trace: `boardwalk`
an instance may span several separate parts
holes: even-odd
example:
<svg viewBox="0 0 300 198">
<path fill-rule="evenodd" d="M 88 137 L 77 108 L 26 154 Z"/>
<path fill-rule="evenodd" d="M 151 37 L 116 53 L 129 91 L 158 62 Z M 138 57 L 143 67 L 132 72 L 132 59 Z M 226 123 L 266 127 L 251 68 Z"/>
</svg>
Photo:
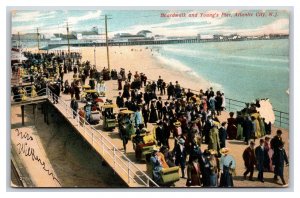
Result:
<svg viewBox="0 0 300 198">
<path fill-rule="evenodd" d="M 54 106 L 79 133 L 85 141 L 87 141 L 120 177 L 129 187 L 143 187 L 156 186 L 156 185 L 147 174 L 147 167 L 145 162 L 137 162 L 135 159 L 134 151 L 130 140 L 127 146 L 127 151 L 124 155 L 122 142 L 116 129 L 111 132 L 102 131 L 102 121 L 97 125 L 91 126 L 86 123 L 80 123 L 78 118 L 74 119 L 70 105 L 71 96 L 69 95 L 61 94 L 58 104 L 53 104 Z M 279 187 L 280 185 L 269 182 L 262 183 L 258 182 L 242 181 L 241 176 L 244 170 L 241 154 L 246 145 L 239 141 L 231 140 L 226 142 L 227 143 L 237 161 L 238 166 L 237 169 L 237 176 L 234 180 L 235 186 L 248 187 Z M 106 97 L 115 101 L 118 92 L 117 87 L 117 81 L 106 81 L 107 92 L 106 93 Z M 175 187 L 184 187 L 187 179 L 181 179 L 175 183 Z M 228 119 L 228 112 L 223 112 L 219 119 L 222 121 Z M 72 80 L 72 72 L 64 75 L 64 79 Z M 47 99 L 52 100 L 51 92 L 47 90 Z M 286 130 L 284 132 L 284 139 L 288 142 L 288 134 Z M 272 173 L 265 173 L 265 178 L 272 178 Z M 169 142 L 172 149 L 174 145 L 174 141 L 172 137 Z M 285 170 L 285 176 L 288 177 L 288 167 Z M 149 124 L 148 128 L 152 131 L 153 125 Z M 79 103 L 80 107 L 84 106 L 84 103 Z M 202 150 L 206 148 L 206 145 L 202 145 Z M 277 128 L 273 128 L 273 135 Z M 288 152 L 288 143 L 286 149 Z"/>
</svg>

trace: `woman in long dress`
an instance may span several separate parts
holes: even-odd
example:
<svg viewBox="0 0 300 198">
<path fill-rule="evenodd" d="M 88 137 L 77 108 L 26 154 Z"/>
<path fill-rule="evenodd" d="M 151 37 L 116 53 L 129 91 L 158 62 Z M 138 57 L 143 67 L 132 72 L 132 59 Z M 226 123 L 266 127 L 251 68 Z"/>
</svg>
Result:
<svg viewBox="0 0 300 198">
<path fill-rule="evenodd" d="M 214 150 L 210 150 L 209 165 L 210 171 L 209 175 L 210 187 L 218 187 L 218 161 L 217 156 L 216 158 L 217 152 Z"/>
<path fill-rule="evenodd" d="M 221 177 L 220 182 L 220 187 L 234 187 L 232 175 L 234 172 L 236 165 L 235 159 L 234 159 L 232 155 L 228 155 L 229 153 L 229 149 L 227 148 L 223 148 L 219 151 L 222 155 L 219 162 L 220 166 Z"/>
<path fill-rule="evenodd" d="M 150 110 L 150 116 L 149 123 L 155 123 L 158 119 L 157 111 L 156 110 L 155 101 L 153 100 L 151 101 Z"/>
<path fill-rule="evenodd" d="M 271 149 L 270 143 L 270 139 L 269 137 L 265 137 L 264 150 L 266 154 L 266 157 L 264 161 L 264 165 L 265 171 L 269 172 L 273 172 L 274 170 L 272 162 L 272 159 L 271 161 L 274 151 L 273 153 L 273 149 Z"/>
<path fill-rule="evenodd" d="M 228 122 L 227 129 L 228 139 L 236 139 L 237 135 L 236 119 L 234 117 L 233 119 L 234 113 L 235 112 L 231 112 L 229 113 L 230 117 L 230 118 L 227 119 L 227 124 Z"/>
<path fill-rule="evenodd" d="M 158 150 L 156 149 L 154 149 L 152 155 L 150 159 L 150 162 L 152 166 L 152 173 L 153 179 L 155 182 L 159 182 L 161 180 L 161 176 L 160 172 L 162 171 L 162 166 L 159 160 L 158 155 Z"/>
<path fill-rule="evenodd" d="M 187 168 L 187 179 L 186 186 L 201 186 L 202 184 L 201 179 L 201 175 L 200 164 L 198 162 L 198 158 L 195 156 L 191 156 L 188 163 Z"/>
<path fill-rule="evenodd" d="M 237 138 L 238 140 L 242 140 L 243 134 L 243 127 L 242 127 L 244 122 L 244 118 L 242 117 L 241 113 L 238 112 L 237 119 L 236 117 L 237 129 Z"/>
</svg>

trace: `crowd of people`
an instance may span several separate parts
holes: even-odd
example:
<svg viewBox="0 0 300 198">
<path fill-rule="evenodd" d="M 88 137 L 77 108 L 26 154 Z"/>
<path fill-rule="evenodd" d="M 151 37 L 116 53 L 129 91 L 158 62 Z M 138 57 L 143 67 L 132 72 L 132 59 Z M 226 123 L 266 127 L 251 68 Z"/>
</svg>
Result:
<svg viewBox="0 0 300 198">
<path fill-rule="evenodd" d="M 250 148 L 257 138 L 266 138 L 260 140 L 264 145 L 264 154 L 263 161 L 258 153 L 253 155 L 251 167 L 251 175 L 248 179 L 253 180 L 254 165 L 259 170 L 258 180 L 264 183 L 263 174 L 264 171 L 273 171 L 272 166 L 277 164 L 272 165 L 272 161 L 276 160 L 276 154 L 274 159 L 272 153 L 274 148 L 269 146 L 270 137 L 266 136 L 271 134 L 271 123 L 267 123 L 264 118 L 262 118 L 257 110 L 259 106 L 259 100 L 253 103 L 247 103 L 246 107 L 235 113 L 230 111 L 228 121 L 220 123 L 218 116 L 226 109 L 224 93 L 218 91 L 215 93 L 212 87 L 204 92 L 202 89 L 197 95 L 189 89 L 182 88 L 177 80 L 173 86 L 172 82 L 167 83 L 159 76 L 158 81 L 153 81 L 143 82 L 144 74 L 136 72 L 131 83 L 132 74 L 129 70 L 127 80 L 125 77 L 125 72 L 123 68 L 120 74 L 123 77 L 118 78 L 118 89 L 121 90 L 116 100 L 118 107 L 125 107 L 135 112 L 132 121 L 135 128 L 139 131 L 139 125 L 147 126 L 148 122 L 157 125 L 154 136 L 156 144 L 162 148 L 161 153 L 167 153 L 164 157 L 169 160 L 171 150 L 174 158 L 173 165 L 177 165 L 181 167 L 182 177 L 188 176 L 187 185 L 220 186 L 233 186 L 232 175 L 234 173 L 235 161 L 231 158 L 234 165 L 230 168 L 219 163 L 211 163 L 217 165 L 214 167 L 209 165 L 214 171 L 210 172 L 204 168 L 205 161 L 203 156 L 208 156 L 208 159 L 218 160 L 222 158 L 221 149 L 229 150 L 226 146 L 226 139 L 244 141 L 247 146 L 251 139 Z M 226 179 L 218 182 L 207 179 L 206 175 L 210 175 L 213 179 L 220 172 L 224 172 L 224 168 L 232 171 L 227 171 L 227 175 L 232 179 Z M 191 171 L 195 172 L 197 169 L 200 182 L 191 182 Z M 152 160 L 154 166 L 159 164 L 153 159 L 164 161 L 155 150 Z M 207 149 L 202 153 L 200 148 L 203 143 L 208 145 Z M 170 148 L 171 135 L 174 139 L 174 147 Z M 246 176 L 249 167 L 245 161 L 246 170 Z M 122 89 L 121 85 L 122 81 L 126 81 Z M 141 140 L 141 144 L 147 145 L 146 142 Z M 246 156 L 245 160 L 252 159 Z M 193 181 L 198 181 L 198 179 L 193 178 Z M 283 185 L 287 184 L 282 179 Z M 211 175 L 212 172 L 217 173 Z M 167 165 L 160 165 L 163 167 Z"/>
<path fill-rule="evenodd" d="M 85 79 L 90 78 L 89 85 L 93 90 L 105 80 L 117 80 L 119 93 L 116 102 L 117 106 L 134 112 L 132 117 L 118 124 L 124 128 L 120 133 L 124 143 L 124 151 L 129 138 L 125 129 L 129 125 L 134 129 L 136 136 L 133 140 L 136 145 L 148 145 L 154 142 L 157 147 L 153 152 L 150 159 L 153 169 L 154 180 L 158 181 L 160 176 L 159 172 L 165 167 L 179 166 L 181 170 L 181 177 L 187 179 L 186 186 L 225 187 L 234 187 L 233 178 L 237 164 L 226 144 L 227 139 L 244 141 L 249 146 L 243 154 L 246 170 L 244 174 L 245 178 L 250 173 L 249 179 L 253 180 L 254 165 L 259 171 L 258 179 L 264 183 L 263 171 L 274 171 L 275 175 L 274 180 L 277 180 L 277 175 L 281 178 L 283 185 L 287 185 L 283 177 L 283 162 L 288 163 L 280 130 L 269 144 L 270 138 L 265 135 L 271 135 L 271 124 L 265 122 L 256 109 L 259 105 L 259 101 L 246 105 L 244 109 L 235 113 L 231 112 L 227 122 L 221 122 L 218 118 L 226 108 L 225 95 L 220 91 L 216 91 L 211 87 L 205 91 L 201 90 L 196 93 L 189 89 L 183 88 L 178 81 L 167 83 L 160 75 L 156 81 L 147 79 L 146 74 L 137 72 L 133 73 L 129 71 L 126 75 L 125 69 L 121 68 L 119 72 L 104 68 L 100 71 L 88 61 L 81 63 L 79 55 L 74 54 L 75 60 L 71 61 L 62 54 L 34 54 L 28 53 L 24 55 L 29 59 L 23 65 L 22 73 L 30 76 L 31 87 L 29 91 L 19 87 L 13 87 L 14 98 L 20 101 L 20 93 L 25 95 L 31 92 L 36 93 L 47 86 L 53 91 L 53 100 L 56 104 L 61 93 L 71 95 L 71 106 L 74 111 L 74 119 L 79 113 L 80 119 L 90 121 L 91 110 L 99 110 L 97 103 L 97 94 L 86 98 L 84 108 L 79 108 L 78 102 L 82 100 L 80 87 L 87 84 Z M 73 81 L 64 80 L 64 73 L 73 72 Z M 147 127 L 149 123 L 155 125 L 155 129 L 151 134 Z M 260 137 L 260 144 L 256 149 L 254 141 Z M 202 150 L 204 144 L 208 144 L 207 149 Z M 144 137 L 140 136 L 143 132 L 147 133 Z M 170 144 L 171 139 L 175 140 L 174 144 Z"/>
</svg>

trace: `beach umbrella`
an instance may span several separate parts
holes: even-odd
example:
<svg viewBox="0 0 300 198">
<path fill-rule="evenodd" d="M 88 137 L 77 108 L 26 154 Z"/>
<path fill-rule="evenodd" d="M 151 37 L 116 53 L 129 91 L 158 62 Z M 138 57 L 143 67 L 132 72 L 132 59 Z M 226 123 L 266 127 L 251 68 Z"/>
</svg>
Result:
<svg viewBox="0 0 300 198">
<path fill-rule="evenodd" d="M 263 99 L 265 100 L 260 100 L 259 105 L 260 103 L 260 107 L 258 108 L 256 108 L 262 118 L 265 118 L 266 123 L 272 122 L 270 123 L 273 124 L 274 124 L 275 120 L 275 113 L 274 113 L 272 105 L 270 101 L 268 100 L 270 99 Z"/>
</svg>

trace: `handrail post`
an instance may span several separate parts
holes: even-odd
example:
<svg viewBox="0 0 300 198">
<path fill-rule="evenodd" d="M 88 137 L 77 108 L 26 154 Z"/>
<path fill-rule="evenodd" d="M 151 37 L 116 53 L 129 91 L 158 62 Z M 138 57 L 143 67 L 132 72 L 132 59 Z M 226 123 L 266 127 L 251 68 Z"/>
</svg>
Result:
<svg viewBox="0 0 300 198">
<path fill-rule="evenodd" d="M 86 129 L 85 120 L 83 120 L 83 121 L 84 134 L 86 134 Z M 78 114 L 78 116 L 79 116 L 79 115 Z"/>
<path fill-rule="evenodd" d="M 94 145 L 94 133 L 92 131 L 92 145 Z"/>
<path fill-rule="evenodd" d="M 227 99 L 229 100 L 229 105 L 228 105 L 229 107 L 229 111 L 231 111 L 230 108 L 230 103 L 231 99 Z"/>
<path fill-rule="evenodd" d="M 281 111 L 279 112 L 280 114 L 279 118 L 280 116 L 280 123 L 279 124 L 281 128 L 282 117 L 281 116 L 282 112 Z"/>
<path fill-rule="evenodd" d="M 104 156 L 104 149 L 103 136 L 101 134 L 101 138 L 102 148 L 102 153 Z"/>
<path fill-rule="evenodd" d="M 115 173 L 115 169 L 116 165 L 115 167 L 116 163 L 116 156 L 115 147 L 113 147 L 113 156 L 114 160 L 113 158 L 114 166 L 114 175 Z"/>
<path fill-rule="evenodd" d="M 128 161 L 128 185 L 130 182 L 130 161 Z"/>
</svg>

